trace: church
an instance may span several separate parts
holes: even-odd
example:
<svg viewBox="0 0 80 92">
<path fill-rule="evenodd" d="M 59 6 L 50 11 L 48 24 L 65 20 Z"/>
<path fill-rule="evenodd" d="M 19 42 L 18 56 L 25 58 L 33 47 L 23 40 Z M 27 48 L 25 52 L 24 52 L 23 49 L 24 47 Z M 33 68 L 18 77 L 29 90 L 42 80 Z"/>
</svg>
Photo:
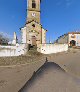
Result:
<svg viewBox="0 0 80 92">
<path fill-rule="evenodd" d="M 40 44 L 46 43 L 46 31 L 48 31 L 44 29 L 41 24 L 40 19 L 40 15 L 41 11 L 40 8 L 41 0 L 27 0 L 27 18 L 25 26 L 22 28 L 21 27 L 22 41 L 23 44 L 27 44 L 33 46 L 38 46 L 36 45 Z"/>
<path fill-rule="evenodd" d="M 22 35 L 21 39 L 21 43 L 18 43 L 18 41 L 17 37 L 16 32 L 14 32 L 14 36 L 13 41 L 9 44 L 8 45 L 10 46 L 2 46 L 0 47 L 1 49 L 0 53 L 0 57 L 9 56 L 15 56 L 26 55 L 26 54 L 29 50 L 34 51 L 35 51 L 45 54 L 49 54 L 61 52 L 69 50 L 68 49 L 68 44 L 63 44 L 65 43 L 59 44 L 47 44 L 46 41 L 46 34 L 47 30 L 44 29 L 40 21 L 41 21 L 41 16 L 40 18 L 41 12 L 40 8 L 41 2 L 41 0 L 27 0 L 27 16 L 25 26 L 22 27 L 20 31 L 21 31 L 21 35 Z"/>
</svg>

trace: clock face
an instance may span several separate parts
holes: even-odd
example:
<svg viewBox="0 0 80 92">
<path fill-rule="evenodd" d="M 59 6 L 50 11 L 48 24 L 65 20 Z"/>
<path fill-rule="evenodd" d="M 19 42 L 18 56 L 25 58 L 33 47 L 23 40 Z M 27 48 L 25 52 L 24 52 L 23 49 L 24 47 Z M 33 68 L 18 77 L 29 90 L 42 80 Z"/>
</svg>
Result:
<svg viewBox="0 0 80 92">
<path fill-rule="evenodd" d="M 32 13 L 32 16 L 35 17 L 37 15 L 34 13 Z"/>
</svg>

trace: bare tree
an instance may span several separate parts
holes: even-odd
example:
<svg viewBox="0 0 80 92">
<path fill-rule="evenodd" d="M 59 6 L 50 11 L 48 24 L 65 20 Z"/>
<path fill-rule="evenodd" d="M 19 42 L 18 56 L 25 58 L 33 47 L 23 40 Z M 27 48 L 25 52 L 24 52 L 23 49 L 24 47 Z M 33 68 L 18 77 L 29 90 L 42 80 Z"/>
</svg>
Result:
<svg viewBox="0 0 80 92">
<path fill-rule="evenodd" d="M 10 38 L 3 36 L 1 33 L 0 36 L 0 45 L 8 45 L 9 39 Z"/>
</svg>

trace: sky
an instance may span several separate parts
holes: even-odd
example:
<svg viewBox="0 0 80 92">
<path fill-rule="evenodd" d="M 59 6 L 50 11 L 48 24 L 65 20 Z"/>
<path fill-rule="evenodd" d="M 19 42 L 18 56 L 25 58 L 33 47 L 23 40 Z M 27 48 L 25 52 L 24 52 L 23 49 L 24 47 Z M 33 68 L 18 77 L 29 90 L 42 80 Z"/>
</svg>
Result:
<svg viewBox="0 0 80 92">
<path fill-rule="evenodd" d="M 76 31 L 80 31 L 80 0 L 42 0 L 41 5 L 41 24 L 42 24 L 44 29 L 48 30 L 46 36 L 47 41 L 48 43 L 50 39 L 51 41 L 52 42 L 58 38 L 59 36 L 69 32 Z M 27 0 L 0 0 L 0 33 L 2 33 L 11 38 L 13 37 L 13 32 L 15 31 L 17 34 L 19 41 L 21 38 L 21 33 L 20 28 L 25 26 L 27 15 L 26 8 L 27 10 Z"/>
</svg>

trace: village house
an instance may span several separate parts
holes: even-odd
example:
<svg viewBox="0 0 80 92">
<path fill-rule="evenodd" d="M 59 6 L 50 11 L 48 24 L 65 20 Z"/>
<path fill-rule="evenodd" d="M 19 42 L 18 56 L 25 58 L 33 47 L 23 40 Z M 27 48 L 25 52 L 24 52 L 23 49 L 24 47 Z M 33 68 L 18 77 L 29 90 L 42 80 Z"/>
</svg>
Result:
<svg viewBox="0 0 80 92">
<path fill-rule="evenodd" d="M 65 43 L 69 45 L 67 46 L 80 46 L 80 32 L 70 32 L 68 33 L 63 35 L 59 37 L 58 38 L 56 41 L 56 43 L 60 44 L 64 44 Z"/>
</svg>

